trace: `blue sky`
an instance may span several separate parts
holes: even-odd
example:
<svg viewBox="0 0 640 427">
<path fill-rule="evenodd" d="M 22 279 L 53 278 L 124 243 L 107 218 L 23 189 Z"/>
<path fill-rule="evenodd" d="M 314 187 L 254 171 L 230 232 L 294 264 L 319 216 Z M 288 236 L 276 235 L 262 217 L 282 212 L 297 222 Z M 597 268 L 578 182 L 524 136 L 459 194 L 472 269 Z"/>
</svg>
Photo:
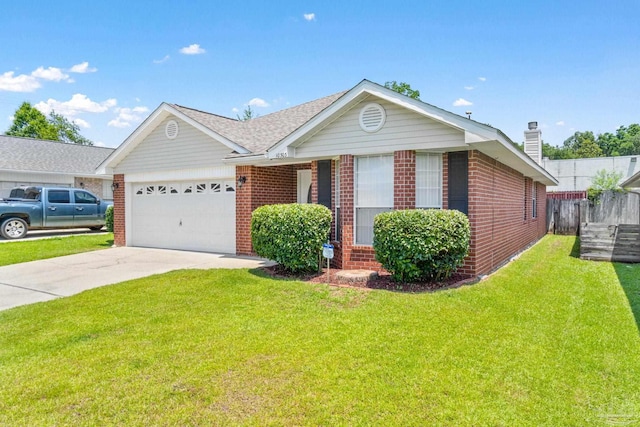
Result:
<svg viewBox="0 0 640 427">
<path fill-rule="evenodd" d="M 404 81 L 421 92 L 421 100 L 459 114 L 472 110 L 472 119 L 497 127 L 519 143 L 528 121 L 539 121 L 545 142 L 559 145 L 576 130 L 613 131 L 619 126 L 640 122 L 640 0 L 523 2 L 501 1 L 371 1 L 363 2 L 243 1 L 137 2 L 133 1 L 81 2 L 60 0 L 55 2 L 12 2 L 4 4 L 0 40 L 0 133 L 5 131 L 16 108 L 26 99 L 46 113 L 52 108 L 80 124 L 83 134 L 100 145 L 117 147 L 163 100 L 234 118 L 250 103 L 260 116 L 353 87 L 364 78 L 381 84 L 390 80 Z"/>
</svg>

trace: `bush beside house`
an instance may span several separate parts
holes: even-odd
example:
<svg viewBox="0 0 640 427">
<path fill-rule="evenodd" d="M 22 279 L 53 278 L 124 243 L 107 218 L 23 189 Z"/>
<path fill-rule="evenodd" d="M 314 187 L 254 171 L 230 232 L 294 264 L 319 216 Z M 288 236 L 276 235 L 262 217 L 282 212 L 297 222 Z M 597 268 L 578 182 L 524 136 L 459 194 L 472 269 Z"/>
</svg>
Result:
<svg viewBox="0 0 640 427">
<path fill-rule="evenodd" d="M 282 265 L 286 270 L 293 272 L 311 271 L 318 268 L 319 251 L 328 238 L 330 230 L 332 217 L 331 211 L 326 206 L 311 204 L 276 204 L 263 206 L 253 211 L 251 222 L 251 237 L 254 250 L 258 255 L 275 261 Z"/>
<path fill-rule="evenodd" d="M 107 208 L 105 212 L 105 225 L 108 232 L 113 232 L 114 228 L 114 220 L 113 211 L 114 209 L 112 205 L 108 207 Z"/>
<path fill-rule="evenodd" d="M 445 280 L 461 265 L 469 250 L 470 238 L 470 226 L 467 216 L 457 210 L 418 210 L 399 210 L 378 214 L 374 220 L 374 240 L 373 245 L 377 260 L 386 270 L 390 272 L 395 280 L 402 282 L 411 282 L 431 280 Z"/>
</svg>

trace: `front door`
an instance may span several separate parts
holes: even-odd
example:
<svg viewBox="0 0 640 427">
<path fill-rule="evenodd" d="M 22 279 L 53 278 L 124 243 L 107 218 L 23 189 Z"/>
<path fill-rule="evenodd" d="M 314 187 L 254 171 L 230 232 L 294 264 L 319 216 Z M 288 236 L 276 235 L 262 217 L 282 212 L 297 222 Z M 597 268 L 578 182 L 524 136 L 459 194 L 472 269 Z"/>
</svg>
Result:
<svg viewBox="0 0 640 427">
<path fill-rule="evenodd" d="M 297 170 L 297 203 L 311 203 L 311 170 Z"/>
</svg>

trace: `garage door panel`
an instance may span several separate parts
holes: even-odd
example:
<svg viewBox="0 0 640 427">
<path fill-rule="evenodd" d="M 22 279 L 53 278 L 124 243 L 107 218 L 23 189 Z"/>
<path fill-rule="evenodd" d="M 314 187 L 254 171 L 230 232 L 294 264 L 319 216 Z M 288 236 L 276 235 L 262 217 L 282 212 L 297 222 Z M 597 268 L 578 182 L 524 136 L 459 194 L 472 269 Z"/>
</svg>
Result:
<svg viewBox="0 0 640 427">
<path fill-rule="evenodd" d="M 133 184 L 131 234 L 133 246 L 141 246 L 227 253 L 235 253 L 235 191 L 225 191 L 225 188 L 233 187 L 233 178 L 226 180 L 220 180 L 159 183 L 141 183 Z"/>
</svg>

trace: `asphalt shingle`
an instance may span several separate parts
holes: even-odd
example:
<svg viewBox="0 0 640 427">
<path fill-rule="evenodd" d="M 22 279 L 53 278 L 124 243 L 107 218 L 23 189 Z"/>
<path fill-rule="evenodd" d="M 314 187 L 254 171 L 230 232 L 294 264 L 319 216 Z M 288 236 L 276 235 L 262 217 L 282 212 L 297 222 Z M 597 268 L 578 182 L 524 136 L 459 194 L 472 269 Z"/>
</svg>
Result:
<svg viewBox="0 0 640 427">
<path fill-rule="evenodd" d="M 339 99 L 347 90 L 286 109 L 245 121 L 228 118 L 178 105 L 170 104 L 176 109 L 197 122 L 248 150 L 253 154 L 263 153 L 289 135 Z"/>
<path fill-rule="evenodd" d="M 24 171 L 70 173 L 83 174 L 93 174 L 96 167 L 106 159 L 114 150 L 112 148 L 89 146 L 67 143 L 0 135 L 0 170 L 17 170 Z"/>
</svg>

